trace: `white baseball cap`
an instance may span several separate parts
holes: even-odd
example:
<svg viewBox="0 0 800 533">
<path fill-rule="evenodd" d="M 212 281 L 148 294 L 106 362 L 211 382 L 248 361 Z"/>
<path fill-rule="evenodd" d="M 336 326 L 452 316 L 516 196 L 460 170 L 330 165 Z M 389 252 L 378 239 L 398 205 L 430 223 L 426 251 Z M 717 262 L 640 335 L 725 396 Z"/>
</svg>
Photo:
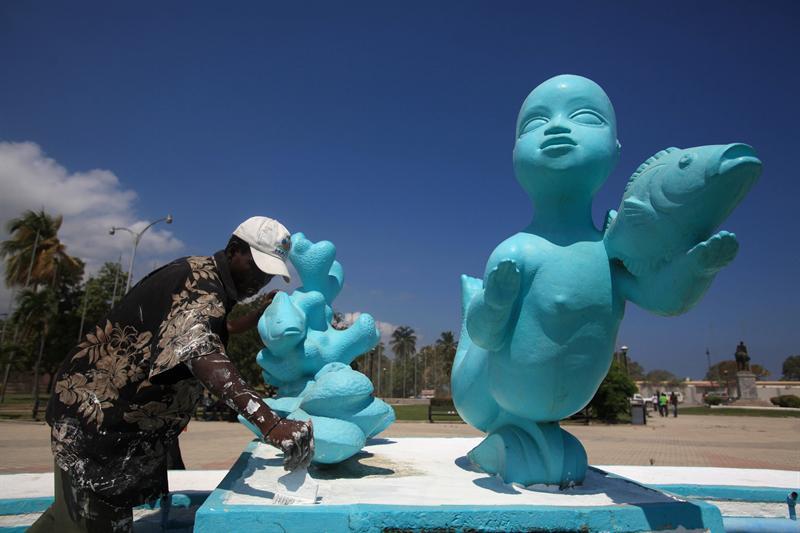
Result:
<svg viewBox="0 0 800 533">
<path fill-rule="evenodd" d="M 237 227 L 233 234 L 249 244 L 252 256 L 257 266 L 262 272 L 273 275 L 281 275 L 288 284 L 290 280 L 290 274 L 285 263 L 291 246 L 291 234 L 281 223 L 268 217 L 256 216 L 248 219 Z"/>
</svg>

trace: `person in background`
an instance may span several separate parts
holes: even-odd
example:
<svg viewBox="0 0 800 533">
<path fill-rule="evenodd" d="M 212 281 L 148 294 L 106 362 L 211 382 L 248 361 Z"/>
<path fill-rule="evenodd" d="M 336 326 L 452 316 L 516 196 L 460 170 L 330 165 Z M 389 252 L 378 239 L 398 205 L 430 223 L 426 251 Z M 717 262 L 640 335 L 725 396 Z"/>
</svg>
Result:
<svg viewBox="0 0 800 533">
<path fill-rule="evenodd" d="M 665 392 L 661 392 L 659 398 L 659 412 L 660 416 L 664 417 L 668 416 L 667 405 L 668 400 Z"/>
<path fill-rule="evenodd" d="M 678 415 L 678 398 L 675 392 L 674 391 L 670 393 L 669 402 L 672 407 L 673 413 L 673 417 L 677 417 Z"/>
</svg>

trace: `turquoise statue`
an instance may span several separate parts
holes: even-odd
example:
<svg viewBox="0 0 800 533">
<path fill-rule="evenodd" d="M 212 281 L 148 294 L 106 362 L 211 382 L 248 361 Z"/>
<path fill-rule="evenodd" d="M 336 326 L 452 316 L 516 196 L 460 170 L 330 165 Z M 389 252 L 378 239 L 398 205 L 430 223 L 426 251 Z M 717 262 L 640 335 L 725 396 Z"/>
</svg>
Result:
<svg viewBox="0 0 800 533">
<path fill-rule="evenodd" d="M 265 381 L 279 390 L 276 398 L 265 398 L 265 402 L 280 415 L 299 420 L 312 420 L 315 439 L 314 462 L 328 464 L 341 462 L 355 454 L 364 446 L 366 439 L 381 432 L 395 420 L 395 413 L 389 405 L 373 396 L 373 387 L 370 379 L 348 366 L 356 357 L 372 349 L 380 338 L 373 317 L 361 313 L 351 326 L 343 330 L 334 329 L 332 303 L 341 290 L 344 279 L 343 267 L 335 258 L 335 247 L 329 240 L 313 243 L 301 233 L 293 234 L 289 258 L 304 284 L 291 294 L 279 292 L 265 311 L 258 324 L 258 331 L 265 346 L 256 357 Z M 240 417 L 240 421 L 261 438 L 256 428 Z"/>
<path fill-rule="evenodd" d="M 469 454 L 469 459 L 485 472 L 500 475 L 507 483 L 569 485 L 582 483 L 587 467 L 587 455 L 579 440 L 559 427 L 559 421 L 583 409 L 590 401 L 610 368 L 618 328 L 628 300 L 657 314 L 674 315 L 687 311 L 702 297 L 718 271 L 731 261 L 739 248 L 734 233 L 712 233 L 743 198 L 760 174 L 761 164 L 750 147 L 743 144 L 662 150 L 642 164 L 630 178 L 618 211 L 610 211 L 602 232 L 592 223 L 592 199 L 619 159 L 615 111 L 603 89 L 587 78 L 564 74 L 541 83 L 525 99 L 518 117 L 513 157 L 515 176 L 531 200 L 536 215 L 527 227 L 499 244 L 489 258 L 483 280 L 462 276 L 463 327 L 452 374 L 452 392 L 456 407 L 465 421 L 488 434 Z"/>
</svg>

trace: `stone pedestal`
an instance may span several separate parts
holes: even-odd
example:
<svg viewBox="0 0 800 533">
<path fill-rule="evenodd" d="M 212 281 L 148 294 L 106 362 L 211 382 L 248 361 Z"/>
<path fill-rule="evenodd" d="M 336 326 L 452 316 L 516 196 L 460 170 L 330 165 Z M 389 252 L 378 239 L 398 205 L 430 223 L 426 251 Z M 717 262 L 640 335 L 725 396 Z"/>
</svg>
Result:
<svg viewBox="0 0 800 533">
<path fill-rule="evenodd" d="M 285 473 L 274 449 L 255 441 L 248 447 L 226 477 L 195 515 L 195 533 L 227 531 L 280 531 L 298 533 L 379 533 L 387 531 L 491 531 L 613 531 L 617 532 L 668 531 L 723 533 L 724 529 L 719 509 L 707 503 L 687 500 L 590 467 L 583 485 L 561 490 L 553 486 L 525 487 L 503 483 L 502 479 L 475 470 L 464 456 L 481 441 L 474 438 L 400 438 L 394 439 L 371 439 L 360 453 L 337 465 L 313 465 L 308 474 L 319 484 L 317 505 L 272 505 L 274 491 L 278 489 L 277 479 Z"/>
<path fill-rule="evenodd" d="M 756 378 L 755 374 L 749 371 L 738 371 L 736 376 L 737 378 L 737 390 L 738 396 L 737 400 L 757 400 L 758 398 L 756 383 Z"/>
<path fill-rule="evenodd" d="M 739 371 L 737 374 L 737 398 L 732 404 L 736 406 L 765 407 L 773 407 L 769 401 L 763 400 L 758 398 L 755 374 L 749 371 Z"/>
</svg>

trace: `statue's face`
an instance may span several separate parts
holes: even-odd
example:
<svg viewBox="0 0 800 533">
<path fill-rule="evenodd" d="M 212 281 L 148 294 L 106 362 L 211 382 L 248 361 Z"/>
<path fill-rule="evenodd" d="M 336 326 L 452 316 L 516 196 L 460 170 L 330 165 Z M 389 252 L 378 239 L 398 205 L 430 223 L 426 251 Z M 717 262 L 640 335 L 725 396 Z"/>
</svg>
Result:
<svg viewBox="0 0 800 533">
<path fill-rule="evenodd" d="M 616 119 L 612 105 L 604 91 L 595 83 L 585 78 L 572 75 L 562 75 L 547 80 L 532 91 L 523 103 L 517 122 L 517 137 L 514 150 L 514 164 L 516 177 L 526 191 L 534 198 L 541 196 L 547 198 L 586 194 L 593 195 L 609 175 L 618 158 L 619 150 L 616 134 Z"/>
<path fill-rule="evenodd" d="M 304 339 L 306 332 L 306 323 L 304 314 L 292 301 L 288 294 L 284 292 L 278 292 L 273 299 L 272 303 L 267 307 L 258 322 L 258 330 L 263 342 L 275 356 L 283 356 Z"/>
</svg>

